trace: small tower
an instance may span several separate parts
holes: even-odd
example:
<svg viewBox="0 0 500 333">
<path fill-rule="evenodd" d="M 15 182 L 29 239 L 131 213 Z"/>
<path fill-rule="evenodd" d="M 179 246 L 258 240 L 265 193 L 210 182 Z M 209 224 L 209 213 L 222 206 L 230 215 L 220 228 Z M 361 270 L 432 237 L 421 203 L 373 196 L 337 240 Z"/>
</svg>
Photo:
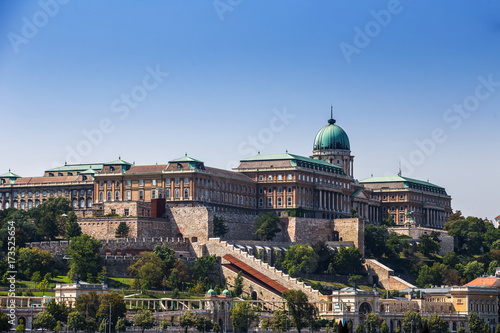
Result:
<svg viewBox="0 0 500 333">
<path fill-rule="evenodd" d="M 349 139 L 345 131 L 340 126 L 336 125 L 336 121 L 333 117 L 333 107 L 331 113 L 331 117 L 328 121 L 329 124 L 320 129 L 316 136 L 314 141 L 312 158 L 325 161 L 343 168 L 345 174 L 353 178 L 353 160 L 354 156 L 351 155 Z"/>
</svg>

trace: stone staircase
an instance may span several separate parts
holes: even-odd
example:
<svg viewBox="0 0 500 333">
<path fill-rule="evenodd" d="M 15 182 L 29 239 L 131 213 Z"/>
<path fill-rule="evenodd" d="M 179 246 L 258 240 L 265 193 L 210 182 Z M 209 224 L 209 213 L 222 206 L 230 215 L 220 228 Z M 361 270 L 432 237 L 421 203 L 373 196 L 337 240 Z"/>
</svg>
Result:
<svg viewBox="0 0 500 333">
<path fill-rule="evenodd" d="M 288 289 L 302 290 L 306 294 L 311 302 L 318 302 L 325 297 L 318 291 L 290 276 L 282 271 L 275 268 L 264 262 L 263 261 L 225 241 L 221 241 L 220 238 L 211 238 L 204 244 L 200 244 L 197 252 L 206 255 L 215 255 L 222 258 L 224 255 L 229 254 L 261 273 Z"/>
</svg>

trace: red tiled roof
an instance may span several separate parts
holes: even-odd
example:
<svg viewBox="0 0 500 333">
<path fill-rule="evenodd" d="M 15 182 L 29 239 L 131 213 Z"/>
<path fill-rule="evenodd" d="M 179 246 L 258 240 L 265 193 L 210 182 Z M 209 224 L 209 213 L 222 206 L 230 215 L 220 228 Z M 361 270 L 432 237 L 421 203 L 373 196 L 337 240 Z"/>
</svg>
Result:
<svg viewBox="0 0 500 333">
<path fill-rule="evenodd" d="M 500 287 L 500 279 L 496 277 L 483 277 L 481 278 L 477 278 L 466 284 L 464 285 L 469 286 L 487 286 Z"/>
<path fill-rule="evenodd" d="M 160 173 L 164 170 L 166 169 L 167 165 L 163 164 L 159 164 L 161 165 L 143 165 L 131 166 L 129 170 L 125 173 L 128 174 L 149 173 Z"/>
<path fill-rule="evenodd" d="M 24 184 L 40 184 L 51 183 L 72 182 L 74 181 L 78 178 L 75 176 L 59 176 L 55 177 L 29 177 L 19 178 L 15 181 L 15 185 Z"/>
<path fill-rule="evenodd" d="M 227 254 L 222 257 L 227 260 L 232 264 L 224 264 L 223 266 L 228 268 L 236 272 L 242 271 L 244 277 L 254 282 L 276 294 L 280 296 L 284 292 L 289 290 L 283 286 L 255 269 L 246 264 L 240 260 L 229 254 Z"/>
<path fill-rule="evenodd" d="M 500 220 L 500 215 L 495 218 L 495 219 Z"/>
</svg>

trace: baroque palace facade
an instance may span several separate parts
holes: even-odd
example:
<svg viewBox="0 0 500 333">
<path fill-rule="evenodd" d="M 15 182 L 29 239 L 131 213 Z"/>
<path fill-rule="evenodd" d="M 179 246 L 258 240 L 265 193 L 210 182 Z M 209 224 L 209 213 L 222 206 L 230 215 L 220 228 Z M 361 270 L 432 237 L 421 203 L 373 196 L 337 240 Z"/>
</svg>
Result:
<svg viewBox="0 0 500 333">
<path fill-rule="evenodd" d="M 204 162 L 187 156 L 171 160 L 167 164 L 147 165 L 135 165 L 120 159 L 106 163 L 67 165 L 47 170 L 42 177 L 22 177 L 10 172 L 0 175 L 0 209 L 15 208 L 26 210 L 39 205 L 50 197 L 68 197 L 78 216 L 87 217 L 103 214 L 105 203 L 128 202 L 147 208 L 120 211 L 121 215 L 149 216 L 151 212 L 143 203 L 149 203 L 153 199 L 165 198 L 167 207 L 206 207 L 216 212 L 256 215 L 260 212 L 275 211 L 279 216 L 300 215 L 310 218 L 334 219 L 351 217 L 355 213 L 366 222 L 377 224 L 390 215 L 398 225 L 406 222 L 408 215 L 413 215 L 417 225 L 442 229 L 451 211 L 451 198 L 442 187 L 430 183 L 401 176 L 389 177 L 372 177 L 359 182 L 353 176 L 354 158 L 351 154 L 349 139 L 344 130 L 331 118 L 315 137 L 312 156 L 306 157 L 288 153 L 276 154 L 261 154 L 242 160 L 237 168 L 230 171 L 206 166 Z"/>
</svg>

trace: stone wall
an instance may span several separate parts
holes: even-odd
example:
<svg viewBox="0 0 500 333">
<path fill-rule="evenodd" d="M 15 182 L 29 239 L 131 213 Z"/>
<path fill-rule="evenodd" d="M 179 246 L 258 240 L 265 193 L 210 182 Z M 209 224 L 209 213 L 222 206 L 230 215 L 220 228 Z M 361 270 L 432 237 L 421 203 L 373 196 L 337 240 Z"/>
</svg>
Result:
<svg viewBox="0 0 500 333">
<path fill-rule="evenodd" d="M 366 259 L 364 265 L 369 277 L 371 277 L 371 283 L 376 284 L 380 284 L 384 289 L 391 290 L 401 290 L 409 288 L 415 288 L 415 286 L 404 280 L 394 275 L 394 271 L 390 268 L 373 259 Z"/>
<path fill-rule="evenodd" d="M 450 251 L 454 251 L 454 236 L 449 236 L 447 232 L 443 230 L 439 230 L 431 228 L 420 227 L 414 226 L 405 226 L 403 227 L 396 227 L 388 228 L 388 230 L 394 232 L 399 235 L 405 235 L 410 237 L 413 239 L 419 239 L 422 235 L 426 234 L 430 234 L 433 232 L 438 232 L 440 240 L 440 249 L 438 254 L 443 255 Z"/>
<path fill-rule="evenodd" d="M 255 221 L 258 216 L 257 215 L 243 214 L 219 213 L 214 213 L 215 216 L 222 217 L 223 220 L 228 229 L 228 233 L 221 238 L 227 240 L 255 240 L 256 238 L 254 234 L 256 229 L 255 225 Z"/>
<path fill-rule="evenodd" d="M 171 234 L 177 237 L 188 238 L 194 243 L 207 241 L 211 237 L 213 237 L 213 212 L 204 207 L 172 207 L 166 209 L 166 218 L 171 224 Z"/>
<path fill-rule="evenodd" d="M 131 255 L 133 251 L 136 254 L 143 251 L 151 251 L 157 245 L 167 244 L 176 251 L 182 252 L 187 254 L 190 248 L 188 239 L 153 237 L 155 238 L 139 238 L 117 239 L 101 240 L 102 246 L 100 250 L 100 255 L 116 255 L 119 251 L 121 255 L 128 253 Z M 30 248 L 36 247 L 42 250 L 46 250 L 54 254 L 64 254 L 69 245 L 69 241 L 53 241 L 49 242 L 39 242 L 27 243 L 26 246 Z"/>
<path fill-rule="evenodd" d="M 334 228 L 331 220 L 324 219 L 306 218 L 290 217 L 288 218 L 284 218 L 280 220 L 280 224 L 284 225 L 283 230 L 286 232 L 282 234 L 283 241 L 303 243 L 313 243 L 321 240 L 324 241 L 332 241 L 334 238 Z"/>
<path fill-rule="evenodd" d="M 116 229 L 121 222 L 126 222 L 130 229 L 128 236 L 132 238 L 141 237 L 167 237 L 171 236 L 171 228 L 169 220 L 165 219 L 161 219 L 144 217 L 103 217 L 85 218 L 77 219 L 83 233 L 90 235 L 98 239 L 114 239 Z"/>
<path fill-rule="evenodd" d="M 113 213 L 117 214 L 121 216 L 132 216 L 149 217 L 151 214 L 151 202 L 132 201 L 128 201 L 120 202 L 122 201 L 116 202 L 106 202 L 103 204 L 104 208 L 104 214 L 109 214 Z M 124 210 L 128 210 L 128 214 L 126 211 Z"/>
<path fill-rule="evenodd" d="M 349 218 L 347 219 L 334 219 L 334 225 L 335 231 L 339 232 L 339 240 L 344 241 L 350 241 L 354 242 L 354 246 L 358 248 L 364 257 L 364 224 L 362 219 L 358 218 Z"/>
</svg>

